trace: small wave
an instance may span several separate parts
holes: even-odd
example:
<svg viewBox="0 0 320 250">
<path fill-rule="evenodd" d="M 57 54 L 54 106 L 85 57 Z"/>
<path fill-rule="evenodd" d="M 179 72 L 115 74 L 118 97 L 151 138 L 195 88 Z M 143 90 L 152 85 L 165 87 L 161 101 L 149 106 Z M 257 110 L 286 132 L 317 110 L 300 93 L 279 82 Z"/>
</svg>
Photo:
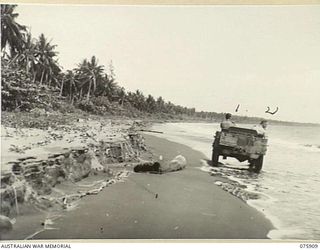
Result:
<svg viewBox="0 0 320 250">
<path fill-rule="evenodd" d="M 299 239 L 297 240 L 307 239 L 309 235 L 305 235 L 305 230 L 299 229 L 295 229 L 289 228 L 291 229 L 282 228 L 284 229 L 275 229 L 270 231 L 267 236 L 268 237 L 271 239 L 284 239 L 289 240 L 287 239 L 295 240 Z"/>
<path fill-rule="evenodd" d="M 312 150 L 313 151 L 319 151 L 320 153 L 320 145 L 318 144 L 305 144 L 301 145 Z"/>
<path fill-rule="evenodd" d="M 204 172 L 211 172 L 212 169 L 213 168 L 208 165 L 206 166 L 207 165 L 202 165 L 204 166 L 199 167 L 200 170 Z"/>
<path fill-rule="evenodd" d="M 226 182 L 216 181 L 215 184 L 224 190 L 233 195 L 241 199 L 242 201 L 247 202 L 248 200 L 252 200 L 259 199 L 259 194 L 255 192 L 249 192 L 244 189 L 243 186 L 242 186 L 235 182 L 229 183 L 231 182 Z"/>
<path fill-rule="evenodd" d="M 277 217 L 272 214 L 268 212 L 273 205 L 278 200 L 270 196 L 260 190 L 258 175 L 250 175 L 251 173 L 244 170 L 235 169 L 228 167 L 212 167 L 207 164 L 201 167 L 201 170 L 209 173 L 213 176 L 217 176 L 228 179 L 225 181 L 215 181 L 215 185 L 219 186 L 223 190 L 240 199 L 247 204 L 265 215 L 265 217 L 271 221 L 275 228 L 269 232 L 268 237 L 272 239 L 306 239 L 307 236 L 304 237 L 305 231 L 298 229 L 286 228 Z"/>
<path fill-rule="evenodd" d="M 284 133 L 280 130 L 275 130 L 278 136 L 269 136 L 269 142 L 268 155 L 262 172 L 258 174 L 247 171 L 248 167 L 247 163 L 240 163 L 232 158 L 221 161 L 225 164 L 219 164 L 219 167 L 211 167 L 205 159 L 198 168 L 202 171 L 215 177 L 216 181 L 215 185 L 237 197 L 250 206 L 264 214 L 266 218 L 270 220 L 276 229 L 271 231 L 267 237 L 274 239 L 319 239 L 320 233 L 318 229 L 319 215 L 314 213 L 308 214 L 310 210 L 311 204 L 316 204 L 311 208 L 319 206 L 313 195 L 319 193 L 319 186 L 312 182 L 318 182 L 317 174 L 319 169 L 313 167 L 318 165 L 319 160 L 317 158 L 320 151 L 319 137 L 309 131 L 303 131 L 298 137 L 294 130 Z M 212 131 L 199 125 L 190 124 L 188 128 L 186 124 L 178 133 L 172 129 L 160 135 L 169 140 L 184 144 L 196 150 L 202 152 L 209 160 L 211 156 L 211 151 Z M 298 214 L 300 209 L 305 210 L 305 219 L 301 219 Z M 306 162 L 313 168 L 308 167 L 308 171 L 300 171 Z M 308 180 L 309 185 L 302 189 L 304 180 Z M 307 201 L 306 205 L 297 201 L 297 197 L 303 201 Z M 303 231 L 299 227 L 303 224 Z M 293 185 L 300 186 L 294 188 Z"/>
<path fill-rule="evenodd" d="M 222 177 L 228 179 L 228 182 L 216 181 L 215 184 L 224 190 L 246 202 L 249 200 L 253 200 L 261 198 L 264 194 L 260 192 L 256 191 L 256 186 L 246 182 L 240 179 L 242 178 L 249 178 L 244 176 L 249 174 L 241 174 L 242 169 L 227 167 L 228 168 L 220 167 L 210 167 L 206 160 L 201 160 L 202 165 L 199 169 L 202 171 L 209 173 L 213 176 L 217 176 Z"/>
<path fill-rule="evenodd" d="M 260 190 L 261 188 L 259 184 L 259 175 L 254 173 L 248 172 L 244 166 L 239 167 L 235 167 L 231 165 L 222 165 L 222 163 L 220 167 L 213 167 L 209 165 L 207 161 L 201 160 L 202 165 L 199 169 L 202 171 L 209 173 L 213 176 L 218 176 L 226 179 L 226 181 L 215 181 L 215 184 L 225 191 L 238 198 L 250 206 L 256 209 L 265 215 L 265 217 L 271 221 L 276 228 L 281 228 L 280 220 L 267 212 L 266 207 L 272 206 L 276 200 L 264 192 Z"/>
<path fill-rule="evenodd" d="M 307 151 L 308 152 L 320 152 L 320 145 L 318 144 L 301 144 L 284 140 L 278 139 L 274 139 L 270 140 L 270 145 L 276 145 L 292 149 L 302 149 Z"/>
</svg>

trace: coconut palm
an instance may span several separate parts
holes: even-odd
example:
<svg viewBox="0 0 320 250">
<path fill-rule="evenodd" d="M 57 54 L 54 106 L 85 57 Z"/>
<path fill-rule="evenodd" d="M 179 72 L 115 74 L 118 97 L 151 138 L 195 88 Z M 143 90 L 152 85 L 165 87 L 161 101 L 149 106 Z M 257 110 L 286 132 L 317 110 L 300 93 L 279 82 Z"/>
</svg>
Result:
<svg viewBox="0 0 320 250">
<path fill-rule="evenodd" d="M 125 101 L 126 96 L 126 92 L 124 87 L 120 87 L 118 91 L 119 101 L 119 105 L 120 103 L 122 107 Z"/>
<path fill-rule="evenodd" d="M 19 14 L 13 12 L 17 6 L 18 5 L 15 5 L 1 4 L 1 50 L 2 50 L 8 46 L 12 57 L 22 50 L 24 42 L 24 37 L 27 31 L 26 26 L 21 25 L 14 20 L 17 18 Z"/>
<path fill-rule="evenodd" d="M 158 97 L 156 101 L 157 111 L 159 112 L 163 112 L 165 107 L 165 103 L 164 99 L 160 96 L 161 97 Z"/>
<path fill-rule="evenodd" d="M 85 59 L 79 64 L 77 70 L 76 68 L 78 78 L 80 83 L 80 87 L 81 95 L 82 97 L 82 90 L 84 87 L 87 91 L 86 101 L 90 101 L 90 96 L 93 95 L 97 87 L 97 84 L 101 84 L 103 81 L 103 76 L 104 66 L 100 65 L 98 65 L 98 61 L 95 56 L 92 56 L 90 62 Z"/>
<path fill-rule="evenodd" d="M 17 60 L 21 66 L 25 69 L 27 74 L 31 71 L 32 74 L 35 75 L 35 66 L 37 62 L 37 56 L 36 58 L 37 53 L 36 44 L 36 40 L 32 38 L 31 33 L 27 33 L 25 39 L 22 49 L 19 56 L 18 56 Z"/>
<path fill-rule="evenodd" d="M 117 85 L 112 78 L 110 78 L 108 74 L 105 74 L 97 86 L 95 93 L 96 96 L 105 96 L 110 100 L 112 100 L 112 98 L 116 90 L 117 86 Z"/>
<path fill-rule="evenodd" d="M 138 110 L 143 111 L 144 111 L 146 106 L 145 103 L 145 98 L 142 92 L 138 90 L 137 89 L 135 93 L 133 93 L 133 106 L 137 108 Z"/>
<path fill-rule="evenodd" d="M 68 70 L 64 77 L 62 81 L 62 85 L 60 91 L 60 92 L 62 95 L 64 88 L 67 95 L 68 95 L 71 102 L 72 103 L 73 103 L 75 95 L 77 94 L 77 90 L 78 90 L 76 77 L 75 73 L 71 70 Z"/>
<path fill-rule="evenodd" d="M 54 51 L 57 45 L 51 45 L 47 40 L 44 34 L 40 34 L 38 42 L 37 40 L 36 49 L 36 53 L 37 63 L 36 67 L 38 80 L 40 80 L 40 84 L 42 84 L 44 79 L 49 85 L 52 79 L 54 79 L 54 76 L 58 74 L 61 70 L 56 59 L 54 58 L 57 56 L 58 52 Z"/>
<path fill-rule="evenodd" d="M 156 102 L 153 96 L 149 94 L 145 101 L 146 102 L 146 106 L 147 112 L 151 113 L 155 111 L 156 111 Z"/>
<path fill-rule="evenodd" d="M 12 56 L 8 54 L 1 59 L 5 61 L 6 61 L 5 65 L 10 68 L 14 69 L 24 70 L 26 74 L 26 75 L 33 76 L 33 83 L 35 79 L 35 70 L 34 72 L 36 62 L 37 60 L 35 54 L 36 53 L 35 48 L 35 43 L 32 41 L 30 32 L 25 36 L 25 41 L 22 47 L 22 49 L 19 53 Z"/>
<path fill-rule="evenodd" d="M 83 93 L 85 88 L 89 86 L 90 82 L 92 81 L 91 76 L 91 74 L 88 68 L 88 63 L 87 59 L 84 59 L 80 64 L 79 62 L 78 66 L 79 67 L 74 70 L 76 73 L 75 78 L 77 81 L 77 85 L 79 92 L 79 98 L 82 99 Z"/>
<path fill-rule="evenodd" d="M 100 84 L 103 77 L 104 66 L 100 65 L 98 65 L 98 61 L 95 56 L 92 56 L 92 57 L 89 63 L 88 64 L 89 69 L 92 77 L 92 84 L 93 90 L 92 88 L 92 92 L 93 94 L 96 89 L 98 84 Z M 89 100 L 90 96 L 90 85 L 89 87 L 87 96 L 87 100 Z"/>
</svg>

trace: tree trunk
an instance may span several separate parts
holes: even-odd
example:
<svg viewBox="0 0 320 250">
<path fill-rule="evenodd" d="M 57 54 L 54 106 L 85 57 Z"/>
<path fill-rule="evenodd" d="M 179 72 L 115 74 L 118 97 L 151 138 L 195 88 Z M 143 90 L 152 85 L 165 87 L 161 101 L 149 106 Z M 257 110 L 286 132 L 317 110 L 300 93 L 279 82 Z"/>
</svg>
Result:
<svg viewBox="0 0 320 250">
<path fill-rule="evenodd" d="M 89 86 L 86 100 L 88 103 L 90 99 L 90 94 L 91 86 L 92 82 L 90 80 L 89 82 Z"/>
<path fill-rule="evenodd" d="M 27 75 L 29 72 L 29 58 L 27 56 L 27 60 L 26 69 Z"/>
<path fill-rule="evenodd" d="M 47 78 L 48 86 L 51 86 L 52 80 L 52 76 L 53 74 L 51 69 L 49 69 L 49 74 L 47 74 Z"/>
<path fill-rule="evenodd" d="M 80 99 L 79 97 L 80 101 L 82 97 L 82 88 L 81 86 L 79 95 Z"/>
<path fill-rule="evenodd" d="M 45 84 L 43 85 L 48 85 L 49 77 L 48 72 L 45 77 Z"/>
<path fill-rule="evenodd" d="M 44 70 L 43 69 L 40 81 L 40 85 L 42 85 L 43 78 L 44 74 Z"/>
<path fill-rule="evenodd" d="M 10 66 L 11 64 L 12 63 L 16 60 L 19 55 L 18 54 L 14 56 L 15 57 L 11 59 L 7 66 Z"/>
<path fill-rule="evenodd" d="M 123 96 L 121 102 L 121 107 L 123 107 L 125 96 Z"/>
<path fill-rule="evenodd" d="M 62 79 L 62 83 L 60 88 L 60 92 L 59 96 L 63 96 L 62 95 L 64 84 L 64 79 Z"/>
<path fill-rule="evenodd" d="M 70 95 L 69 98 L 70 96 L 70 101 L 72 101 L 72 81 L 70 84 L 69 95 Z"/>
</svg>

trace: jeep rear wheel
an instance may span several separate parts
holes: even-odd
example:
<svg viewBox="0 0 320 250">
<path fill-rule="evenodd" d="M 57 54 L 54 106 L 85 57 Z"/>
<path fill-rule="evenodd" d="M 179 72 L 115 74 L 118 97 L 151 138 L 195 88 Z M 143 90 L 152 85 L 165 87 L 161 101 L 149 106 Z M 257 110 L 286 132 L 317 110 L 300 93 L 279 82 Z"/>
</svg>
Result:
<svg viewBox="0 0 320 250">
<path fill-rule="evenodd" d="M 219 154 L 217 150 L 213 149 L 212 156 L 212 165 L 214 166 L 218 166 L 219 156 Z"/>
<path fill-rule="evenodd" d="M 261 171 L 263 164 L 263 156 L 262 154 L 259 158 L 254 161 L 254 170 L 253 170 L 255 173 L 259 173 Z"/>
</svg>

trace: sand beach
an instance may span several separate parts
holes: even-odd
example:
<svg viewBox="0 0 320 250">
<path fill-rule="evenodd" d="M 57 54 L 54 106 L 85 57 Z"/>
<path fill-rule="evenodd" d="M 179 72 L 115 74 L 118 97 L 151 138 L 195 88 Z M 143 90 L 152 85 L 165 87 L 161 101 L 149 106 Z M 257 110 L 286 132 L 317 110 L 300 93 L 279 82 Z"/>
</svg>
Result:
<svg viewBox="0 0 320 250">
<path fill-rule="evenodd" d="M 1 6 L 1 109 L 0 240 L 12 241 L 23 240 L 144 240 L 255 240 L 269 242 L 280 240 L 320 240 L 320 234 L 320 184 L 320 116 L 319 101 L 320 7 L 315 5 L 268 4 L 255 6 L 254 2 L 242 5 L 186 4 L 135 5 L 107 4 L 13 4 L 4 2 Z"/>
<path fill-rule="evenodd" d="M 111 162 L 97 156 L 94 162 L 91 157 L 91 162 L 105 166 L 104 170 L 96 170 L 75 182 L 71 179 L 65 178 L 52 187 L 48 194 L 38 194 L 36 199 L 46 199 L 47 204 L 40 202 L 36 204 L 33 198 L 17 204 L 19 208 L 19 215 L 13 205 L 8 217 L 17 219 L 10 232 L 1 232 L 2 240 L 47 239 L 184 239 L 267 239 L 267 234 L 273 227 L 270 221 L 265 218 L 263 214 L 248 205 L 242 200 L 221 189 L 213 183 L 219 180 L 228 181 L 220 177 L 213 177 L 199 169 L 207 159 L 203 154 L 187 146 L 156 137 L 145 131 L 142 135 L 147 151 L 139 149 L 139 157 L 124 160 Z M 145 172 L 136 174 L 133 170 L 138 162 L 158 161 L 161 166 L 166 166 L 177 154 L 186 157 L 187 165 L 183 170 L 158 174 Z M 113 138 L 120 136 L 121 127 L 130 127 L 128 121 L 118 121 L 117 125 L 109 123 L 109 131 L 113 131 Z M 6 185 L 6 189 L 2 189 L 2 194 L 9 189 Z M 93 132 L 95 128 L 91 126 L 93 134 L 99 134 Z M 83 146 L 88 145 L 82 140 Z M 2 157 L 6 154 L 2 150 Z"/>
</svg>

